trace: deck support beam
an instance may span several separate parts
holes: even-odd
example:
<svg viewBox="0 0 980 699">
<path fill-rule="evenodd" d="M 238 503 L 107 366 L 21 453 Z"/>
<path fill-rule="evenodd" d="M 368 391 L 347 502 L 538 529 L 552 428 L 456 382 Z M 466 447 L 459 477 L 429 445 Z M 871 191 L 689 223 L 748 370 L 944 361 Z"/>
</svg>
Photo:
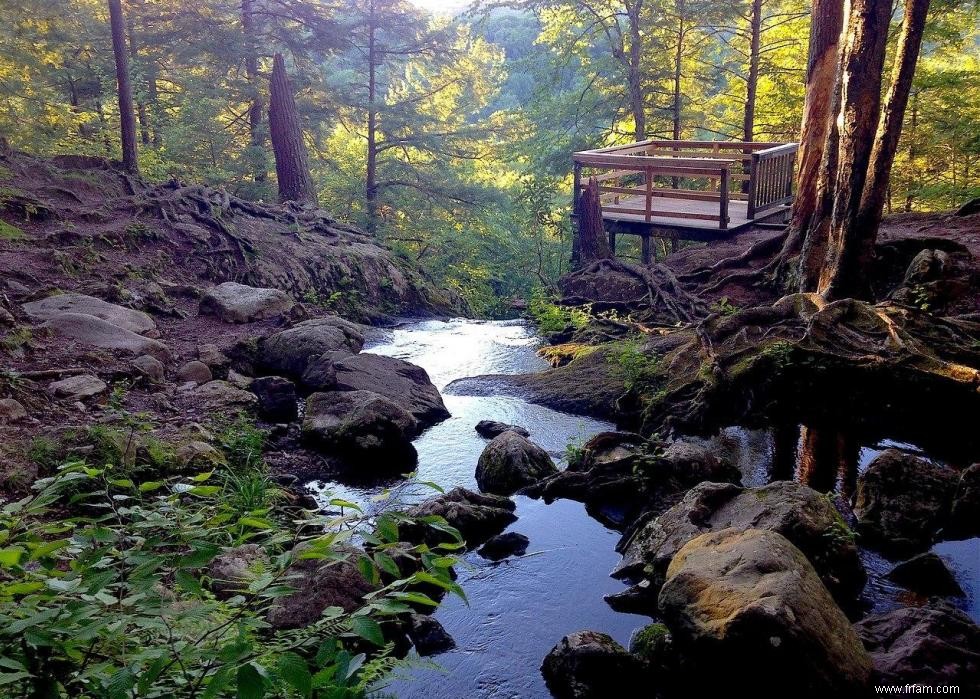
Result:
<svg viewBox="0 0 980 699">
<path fill-rule="evenodd" d="M 650 264 L 651 260 L 651 236 L 648 234 L 641 237 L 641 259 L 643 264 L 646 265 Z"/>
</svg>

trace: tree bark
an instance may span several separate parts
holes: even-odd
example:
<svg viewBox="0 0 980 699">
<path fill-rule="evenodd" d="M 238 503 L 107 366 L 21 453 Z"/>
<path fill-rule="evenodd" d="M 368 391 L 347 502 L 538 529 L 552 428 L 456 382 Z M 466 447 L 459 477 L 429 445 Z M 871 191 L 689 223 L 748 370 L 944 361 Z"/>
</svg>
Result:
<svg viewBox="0 0 980 699">
<path fill-rule="evenodd" d="M 257 44 L 253 11 L 253 0 L 241 0 L 241 16 L 242 30 L 245 47 L 245 67 L 249 93 L 250 105 L 248 111 L 249 137 L 249 144 L 255 153 L 261 153 L 263 144 L 262 123 L 263 102 L 259 84 Z M 254 182 L 262 182 L 266 180 L 267 174 L 265 166 L 256 162 L 254 166 L 253 177 Z"/>
<path fill-rule="evenodd" d="M 674 60 L 673 91 L 672 120 L 672 140 L 681 140 L 681 123 L 682 101 L 681 85 L 683 52 L 683 47 L 685 32 L 684 18 L 685 14 L 684 0 L 677 0 L 676 9 L 678 20 L 678 27 Z"/>
<path fill-rule="evenodd" d="M 597 180 L 592 176 L 578 201 L 579 251 L 579 265 L 584 266 L 601 259 L 607 259 L 612 257 L 604 231 L 602 216 L 599 186 Z"/>
<path fill-rule="evenodd" d="M 126 40 L 126 24 L 120 0 L 108 0 L 112 40 L 115 63 L 120 121 L 120 129 L 123 167 L 128 172 L 138 174 L 135 115 L 129 70 Z"/>
<path fill-rule="evenodd" d="M 142 98 L 138 98 L 136 104 L 138 121 L 140 126 L 140 140 L 143 145 L 149 145 L 151 140 L 146 105 Z M 129 51 L 129 56 L 133 63 L 138 62 L 138 50 L 133 23 L 131 20 L 127 22 L 127 31 Z"/>
<path fill-rule="evenodd" d="M 754 128 L 756 99 L 758 84 L 760 61 L 760 53 L 763 0 L 753 0 L 750 24 L 750 52 L 749 69 L 747 79 L 747 88 L 743 122 L 743 141 L 752 142 L 754 137 Z"/>
<path fill-rule="evenodd" d="M 270 84 L 270 97 L 269 116 L 270 134 L 275 158 L 280 202 L 294 201 L 316 205 L 317 200 L 308 165 L 307 154 L 294 97 L 288 80 L 282 55 L 276 52 Z"/>
<path fill-rule="evenodd" d="M 642 7 L 642 0 L 626 4 L 629 23 L 630 40 L 629 59 L 627 77 L 629 97 L 634 124 L 634 137 L 636 141 L 645 140 L 646 136 L 645 103 L 643 89 L 641 64 L 643 52 L 643 42 L 640 18 Z"/>
<path fill-rule="evenodd" d="M 376 107 L 377 77 L 376 73 L 377 57 L 375 4 L 374 0 L 369 0 L 368 37 L 368 91 L 365 201 L 367 216 L 367 229 L 372 234 L 376 232 L 378 215 L 377 158 L 377 111 Z"/>
<path fill-rule="evenodd" d="M 830 300 L 850 297 L 867 298 L 870 294 L 867 270 L 873 255 L 874 232 L 860 228 L 860 213 L 864 189 L 867 182 L 880 111 L 882 74 L 891 7 L 891 3 L 880 0 L 851 0 L 847 31 L 839 65 L 838 78 L 841 88 L 841 106 L 838 118 L 839 128 L 838 158 L 833 196 L 834 201 L 827 241 L 827 254 L 821 269 L 817 291 Z"/>
</svg>

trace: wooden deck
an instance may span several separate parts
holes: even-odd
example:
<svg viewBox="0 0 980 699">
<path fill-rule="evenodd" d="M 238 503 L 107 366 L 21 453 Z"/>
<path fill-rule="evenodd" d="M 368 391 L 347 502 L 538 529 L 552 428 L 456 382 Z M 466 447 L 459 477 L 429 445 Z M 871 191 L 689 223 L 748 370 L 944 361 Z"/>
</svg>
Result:
<svg viewBox="0 0 980 699">
<path fill-rule="evenodd" d="M 614 250 L 616 233 L 634 234 L 643 237 L 643 258 L 649 262 L 650 237 L 709 241 L 729 236 L 752 224 L 785 217 L 793 198 L 793 180 L 798 143 L 781 143 L 649 140 L 627 145 L 574 153 L 574 211 L 578 210 L 579 195 L 591 178 L 599 188 L 603 222 Z M 576 236 L 573 259 L 578 249 Z"/>
</svg>

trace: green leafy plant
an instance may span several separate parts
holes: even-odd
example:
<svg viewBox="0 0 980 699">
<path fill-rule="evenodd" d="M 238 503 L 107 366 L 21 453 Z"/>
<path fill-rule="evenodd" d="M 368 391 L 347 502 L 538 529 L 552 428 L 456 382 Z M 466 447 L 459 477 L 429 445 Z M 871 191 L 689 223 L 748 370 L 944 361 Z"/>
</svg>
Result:
<svg viewBox="0 0 980 699">
<path fill-rule="evenodd" d="M 628 391 L 640 388 L 652 382 L 657 378 L 659 366 L 657 356 L 644 351 L 639 340 L 626 340 L 616 344 L 612 357 L 623 380 L 624 386 Z"/>
<path fill-rule="evenodd" d="M 527 310 L 540 332 L 547 333 L 560 332 L 570 327 L 577 329 L 585 328 L 589 319 L 589 314 L 581 309 L 557 305 L 553 299 L 538 292 L 529 301 Z"/>
<path fill-rule="evenodd" d="M 438 517 L 417 523 L 451 533 L 454 539 L 443 546 L 407 545 L 398 542 L 399 529 L 414 521 L 399 512 L 382 508 L 380 515 L 368 516 L 350 502 L 340 516 L 277 513 L 265 507 L 244 512 L 225 500 L 223 487 L 211 483 L 216 474 L 136 483 L 109 466 L 99 469 L 77 460 L 63 465 L 54 476 L 35 482 L 33 495 L 0 508 L 0 685 L 12 696 L 51 697 L 283 697 L 354 698 L 379 689 L 398 662 L 383 630 L 414 606 L 437 604 L 416 587 L 431 584 L 462 595 L 448 571 L 456 560 L 448 553 L 459 546 L 459 534 Z M 379 586 L 353 614 L 333 606 L 307 627 L 287 630 L 271 627 L 265 616 L 278 599 L 293 593 L 294 563 L 312 559 L 330 567 L 357 555 L 347 542 L 356 537 L 372 548 L 357 560 L 358 569 Z M 250 567 L 228 596 L 214 594 L 207 567 L 220 553 L 245 542 L 259 545 L 268 558 Z M 417 572 L 404 577 L 388 551 L 395 547 L 418 559 Z M 382 571 L 390 582 L 381 585 Z"/>
</svg>

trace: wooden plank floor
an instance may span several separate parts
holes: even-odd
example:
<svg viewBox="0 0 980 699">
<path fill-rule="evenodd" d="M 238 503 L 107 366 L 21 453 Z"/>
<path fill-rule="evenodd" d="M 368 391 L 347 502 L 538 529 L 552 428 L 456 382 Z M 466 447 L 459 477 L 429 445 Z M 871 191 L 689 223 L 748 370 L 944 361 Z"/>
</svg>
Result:
<svg viewBox="0 0 980 699">
<path fill-rule="evenodd" d="M 667 215 L 654 215 L 650 221 L 646 222 L 644 214 L 645 196 L 624 196 L 618 203 L 604 202 L 604 206 L 637 209 L 637 214 L 602 211 L 605 220 L 641 223 L 647 223 L 652 226 L 664 226 L 703 229 L 719 229 L 719 222 L 703 219 L 672 217 L 668 212 L 709 214 L 717 216 L 719 212 L 719 202 L 687 199 L 678 199 L 660 196 L 653 197 L 653 211 L 667 212 Z M 729 228 L 737 228 L 749 223 L 746 201 L 732 200 L 729 204 Z"/>
</svg>

